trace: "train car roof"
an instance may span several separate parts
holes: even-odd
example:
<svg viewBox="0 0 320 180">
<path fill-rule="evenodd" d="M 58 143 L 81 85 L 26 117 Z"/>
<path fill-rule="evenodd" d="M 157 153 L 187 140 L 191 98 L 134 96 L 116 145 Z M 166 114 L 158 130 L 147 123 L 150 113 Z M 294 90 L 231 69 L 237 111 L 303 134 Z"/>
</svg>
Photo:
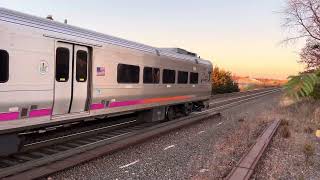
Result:
<svg viewBox="0 0 320 180">
<path fill-rule="evenodd" d="M 12 10 L 5 9 L 0 7 L 0 21 L 31 27 L 54 33 L 56 34 L 60 34 L 67 37 L 71 36 L 75 38 L 85 39 L 90 42 L 111 44 L 137 50 L 159 55 L 162 56 L 166 56 L 178 59 L 179 60 L 186 60 L 198 63 L 207 65 L 212 66 L 211 62 L 200 58 L 171 51 L 167 48 L 157 48 L 147 45 L 135 42 L 112 36 L 78 27 L 74 26 L 48 19 L 26 14 Z"/>
</svg>

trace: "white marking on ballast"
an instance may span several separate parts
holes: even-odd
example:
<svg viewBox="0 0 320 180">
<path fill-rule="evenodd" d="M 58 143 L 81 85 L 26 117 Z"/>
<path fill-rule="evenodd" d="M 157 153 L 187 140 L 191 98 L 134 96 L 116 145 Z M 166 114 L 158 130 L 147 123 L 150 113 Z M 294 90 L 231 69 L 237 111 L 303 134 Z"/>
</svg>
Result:
<svg viewBox="0 0 320 180">
<path fill-rule="evenodd" d="M 175 145 L 169 145 L 171 146 L 166 146 L 168 147 L 164 148 L 164 152 L 165 151 L 171 148 L 175 147 Z"/>
<path fill-rule="evenodd" d="M 139 160 L 137 160 L 133 162 L 119 167 L 121 169 L 126 168 L 135 164 L 139 162 Z"/>
<path fill-rule="evenodd" d="M 216 126 L 219 126 L 223 124 L 223 122 L 221 122 Z"/>
<path fill-rule="evenodd" d="M 210 171 L 207 169 L 202 169 L 201 168 L 200 173 L 204 173 Z"/>
<path fill-rule="evenodd" d="M 199 135 L 203 133 L 205 133 L 205 131 L 202 131 L 198 132 Z"/>
</svg>

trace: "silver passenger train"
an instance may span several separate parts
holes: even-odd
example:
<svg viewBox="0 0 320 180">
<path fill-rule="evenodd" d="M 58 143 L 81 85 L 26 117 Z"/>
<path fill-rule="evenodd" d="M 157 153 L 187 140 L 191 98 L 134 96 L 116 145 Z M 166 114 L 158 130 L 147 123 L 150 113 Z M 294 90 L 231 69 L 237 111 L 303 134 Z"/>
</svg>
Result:
<svg viewBox="0 0 320 180">
<path fill-rule="evenodd" d="M 18 134 L 24 132 L 55 125 L 114 116 L 130 112 L 140 112 L 142 118 L 149 121 L 168 120 L 175 118 L 176 114 L 181 112 L 187 115 L 195 109 L 208 106 L 208 101 L 211 95 L 211 87 L 210 76 L 212 69 L 212 64 L 208 61 L 202 59 L 195 54 L 178 48 L 158 48 L 118 38 L 58 22 L 25 14 L 10 10 L 0 8 L 0 150 L 0 154 L 6 154 L 6 151 L 17 151 L 20 140 Z"/>
</svg>

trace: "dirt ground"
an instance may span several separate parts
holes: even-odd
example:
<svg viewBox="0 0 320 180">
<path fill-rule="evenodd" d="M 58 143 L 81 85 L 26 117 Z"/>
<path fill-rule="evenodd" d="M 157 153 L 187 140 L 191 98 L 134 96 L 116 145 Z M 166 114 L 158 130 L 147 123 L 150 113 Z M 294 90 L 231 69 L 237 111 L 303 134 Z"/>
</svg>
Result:
<svg viewBox="0 0 320 180">
<path fill-rule="evenodd" d="M 279 108 L 269 110 L 268 114 L 283 120 L 277 132 L 267 150 L 258 165 L 252 179 L 301 179 L 316 180 L 320 179 L 320 139 L 316 139 L 316 130 L 320 129 L 320 102 L 312 100 L 304 100 L 295 104 L 289 99 L 282 97 L 279 103 Z"/>
</svg>

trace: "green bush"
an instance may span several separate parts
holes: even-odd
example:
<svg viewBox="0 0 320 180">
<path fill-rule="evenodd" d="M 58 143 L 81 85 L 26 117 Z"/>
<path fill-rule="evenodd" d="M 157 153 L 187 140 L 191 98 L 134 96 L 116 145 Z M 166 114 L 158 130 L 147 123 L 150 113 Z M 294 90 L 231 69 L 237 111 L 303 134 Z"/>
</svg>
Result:
<svg viewBox="0 0 320 180">
<path fill-rule="evenodd" d="M 310 95 L 312 98 L 319 100 L 320 98 L 320 84 L 319 83 L 315 85 L 313 91 Z"/>
<path fill-rule="evenodd" d="M 289 79 L 288 83 L 284 86 L 287 96 L 291 97 L 297 100 L 298 100 L 305 97 L 309 97 L 313 98 L 318 99 L 320 98 L 320 72 L 318 69 L 317 71 L 309 73 L 303 73 L 299 75 L 295 76 L 290 76 Z"/>
</svg>

